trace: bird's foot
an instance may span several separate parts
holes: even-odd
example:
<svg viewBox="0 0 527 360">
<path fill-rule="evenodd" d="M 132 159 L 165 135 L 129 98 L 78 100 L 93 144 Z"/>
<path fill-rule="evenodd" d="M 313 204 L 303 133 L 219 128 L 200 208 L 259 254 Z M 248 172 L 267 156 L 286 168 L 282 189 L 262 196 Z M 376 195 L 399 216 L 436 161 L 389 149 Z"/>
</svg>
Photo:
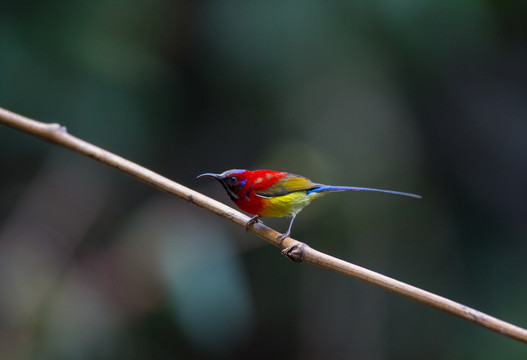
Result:
<svg viewBox="0 0 527 360">
<path fill-rule="evenodd" d="M 290 232 L 285 232 L 287 233 L 284 233 L 278 236 L 277 239 L 279 241 L 279 245 L 282 245 L 283 240 L 287 238 L 288 236 L 289 238 Z"/>
<path fill-rule="evenodd" d="M 306 245 L 303 243 L 298 242 L 286 248 L 281 251 L 282 255 L 283 255 L 293 261 L 298 263 L 303 261 L 304 256 L 304 252 Z"/>
<path fill-rule="evenodd" d="M 260 221 L 259 216 L 253 216 L 245 225 L 245 230 L 248 231 L 249 227 L 255 224 L 256 223 L 261 223 L 261 219 Z"/>
</svg>

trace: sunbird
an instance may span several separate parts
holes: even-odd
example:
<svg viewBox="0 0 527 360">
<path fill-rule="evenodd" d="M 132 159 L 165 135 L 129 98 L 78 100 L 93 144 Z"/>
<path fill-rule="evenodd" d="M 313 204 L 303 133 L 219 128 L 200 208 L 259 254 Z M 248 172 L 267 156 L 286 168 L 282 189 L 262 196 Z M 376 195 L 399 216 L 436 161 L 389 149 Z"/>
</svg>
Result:
<svg viewBox="0 0 527 360">
<path fill-rule="evenodd" d="M 254 216 L 246 223 L 245 229 L 259 221 L 260 217 L 287 217 L 291 218 L 287 231 L 278 237 L 279 244 L 290 235 L 293 222 L 297 214 L 314 200 L 319 198 L 331 192 L 348 191 L 371 191 L 420 198 L 421 196 L 415 194 L 395 191 L 361 187 L 335 186 L 314 183 L 305 177 L 291 173 L 268 170 L 257 170 L 231 169 L 220 174 L 208 173 L 201 174 L 197 177 L 210 177 L 219 181 L 233 202 L 242 210 Z"/>
</svg>

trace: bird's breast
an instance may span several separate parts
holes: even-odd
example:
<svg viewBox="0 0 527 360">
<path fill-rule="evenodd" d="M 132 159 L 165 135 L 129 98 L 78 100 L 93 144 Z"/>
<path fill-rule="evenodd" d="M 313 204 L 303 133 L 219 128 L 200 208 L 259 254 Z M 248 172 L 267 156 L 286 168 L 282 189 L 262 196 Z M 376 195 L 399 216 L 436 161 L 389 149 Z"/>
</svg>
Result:
<svg viewBox="0 0 527 360">
<path fill-rule="evenodd" d="M 265 197 L 259 196 L 253 192 L 252 192 L 235 203 L 242 210 L 251 214 L 266 217 L 281 217 L 295 215 L 311 202 L 311 197 L 304 191 L 298 191 L 283 196 Z"/>
</svg>

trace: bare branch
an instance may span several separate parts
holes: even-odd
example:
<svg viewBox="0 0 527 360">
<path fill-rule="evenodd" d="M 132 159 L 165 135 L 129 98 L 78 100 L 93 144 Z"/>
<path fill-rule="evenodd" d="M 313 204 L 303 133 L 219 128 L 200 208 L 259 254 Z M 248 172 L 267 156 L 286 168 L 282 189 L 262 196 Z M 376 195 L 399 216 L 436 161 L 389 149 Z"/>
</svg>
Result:
<svg viewBox="0 0 527 360">
<path fill-rule="evenodd" d="M 306 245 L 291 238 L 286 238 L 280 246 L 277 237 L 281 234 L 266 226 L 258 223 L 247 229 L 277 247 L 283 247 L 282 253 L 295 261 L 309 263 L 322 267 L 365 282 L 459 317 L 506 336 L 527 343 L 527 330 L 440 296 L 328 255 L 313 249 Z M 221 203 L 166 178 L 156 173 L 119 156 L 86 142 L 67 133 L 66 128 L 56 124 L 42 123 L 0 108 L 0 122 L 6 125 L 94 159 L 128 174 L 156 188 L 176 196 L 188 202 L 205 209 L 234 223 L 243 228 L 249 219 L 247 216 Z"/>
</svg>

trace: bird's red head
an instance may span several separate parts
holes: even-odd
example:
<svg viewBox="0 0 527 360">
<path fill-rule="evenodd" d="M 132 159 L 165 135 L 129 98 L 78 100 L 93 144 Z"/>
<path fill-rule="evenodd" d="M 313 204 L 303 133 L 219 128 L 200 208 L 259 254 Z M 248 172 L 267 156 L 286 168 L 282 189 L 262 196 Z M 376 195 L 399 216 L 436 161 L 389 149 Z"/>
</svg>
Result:
<svg viewBox="0 0 527 360">
<path fill-rule="evenodd" d="M 228 170 L 220 174 L 209 173 L 205 173 L 198 176 L 198 177 L 210 177 L 215 179 L 219 181 L 225 189 L 231 199 L 235 202 L 241 198 L 244 191 L 244 187 L 248 180 L 249 176 L 252 172 L 247 170 L 241 169 L 234 169 L 232 170 Z"/>
</svg>

